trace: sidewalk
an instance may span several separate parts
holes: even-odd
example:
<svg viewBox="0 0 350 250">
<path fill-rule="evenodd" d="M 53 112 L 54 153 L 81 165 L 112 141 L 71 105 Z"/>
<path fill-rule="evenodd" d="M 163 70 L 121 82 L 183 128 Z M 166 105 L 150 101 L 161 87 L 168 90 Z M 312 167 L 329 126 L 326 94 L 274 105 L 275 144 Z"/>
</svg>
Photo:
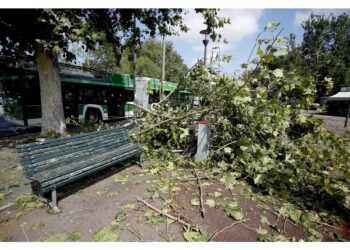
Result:
<svg viewBox="0 0 350 250">
<path fill-rule="evenodd" d="M 28 127 L 24 126 L 14 119 L 9 118 L 4 116 L 2 105 L 0 105 L 0 136 L 12 134 L 16 134 L 25 130 L 29 128 Z"/>
</svg>

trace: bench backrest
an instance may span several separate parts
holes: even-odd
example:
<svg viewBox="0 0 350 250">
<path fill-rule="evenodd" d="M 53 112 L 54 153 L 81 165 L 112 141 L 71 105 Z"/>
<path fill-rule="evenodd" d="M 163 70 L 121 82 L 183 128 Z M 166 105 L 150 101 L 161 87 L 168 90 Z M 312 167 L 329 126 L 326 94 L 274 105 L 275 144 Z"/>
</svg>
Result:
<svg viewBox="0 0 350 250">
<path fill-rule="evenodd" d="M 70 137 L 48 140 L 44 142 L 38 142 L 20 145 L 16 147 L 24 173 L 28 178 L 39 171 L 46 171 L 46 169 L 57 164 L 67 164 L 82 159 L 88 155 L 95 154 L 99 154 L 116 148 L 129 143 L 129 137 L 126 129 L 122 127 L 107 129 L 90 133 L 75 135 Z"/>
</svg>

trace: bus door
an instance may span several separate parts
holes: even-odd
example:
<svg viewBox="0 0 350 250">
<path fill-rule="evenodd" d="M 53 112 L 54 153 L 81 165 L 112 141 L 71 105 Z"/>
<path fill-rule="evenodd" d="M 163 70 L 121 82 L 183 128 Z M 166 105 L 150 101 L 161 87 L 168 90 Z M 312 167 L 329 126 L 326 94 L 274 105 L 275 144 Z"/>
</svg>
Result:
<svg viewBox="0 0 350 250">
<path fill-rule="evenodd" d="M 109 93 L 108 108 L 109 112 L 109 116 L 112 116 L 112 118 L 121 118 L 125 116 L 125 107 L 124 109 L 125 101 L 125 89 L 121 87 L 111 87 Z"/>
<path fill-rule="evenodd" d="M 78 113 L 78 104 L 77 89 L 73 86 L 66 84 L 62 84 L 62 96 L 63 100 L 64 112 L 65 117 L 70 117 L 72 116 L 77 119 L 79 114 Z"/>
</svg>

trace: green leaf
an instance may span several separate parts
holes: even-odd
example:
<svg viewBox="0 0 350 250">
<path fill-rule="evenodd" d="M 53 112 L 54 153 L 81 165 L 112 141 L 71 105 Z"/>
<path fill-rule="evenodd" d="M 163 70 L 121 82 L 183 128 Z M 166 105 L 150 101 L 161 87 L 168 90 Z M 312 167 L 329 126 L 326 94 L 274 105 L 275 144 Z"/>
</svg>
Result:
<svg viewBox="0 0 350 250">
<path fill-rule="evenodd" d="M 120 183 L 125 184 L 127 182 L 128 178 L 128 176 L 118 175 L 116 175 L 115 180 L 115 182 L 122 182 Z"/>
<path fill-rule="evenodd" d="M 107 242 L 112 242 L 117 241 L 119 240 L 119 236 L 113 231 L 111 227 L 105 227 L 103 228 L 98 230 L 94 233 L 93 238 L 94 241 Z"/>
<path fill-rule="evenodd" d="M 260 183 L 262 175 L 263 174 L 258 174 L 254 179 L 254 183 L 256 184 L 260 184 L 261 182 Z"/>
<path fill-rule="evenodd" d="M 186 241 L 191 242 L 196 242 L 209 241 L 207 240 L 211 237 L 206 233 L 203 233 L 194 231 L 185 231 L 183 235 Z"/>
<path fill-rule="evenodd" d="M 242 64 L 241 65 L 242 70 L 243 69 L 247 69 L 248 67 L 248 65 L 244 63 Z"/>
<path fill-rule="evenodd" d="M 68 236 L 65 234 L 55 234 L 57 235 L 52 235 L 46 238 L 41 239 L 40 241 L 47 242 L 63 242 L 68 240 Z"/>
<path fill-rule="evenodd" d="M 257 55 L 262 58 L 264 55 L 264 54 L 263 50 L 259 47 L 257 50 Z"/>
<path fill-rule="evenodd" d="M 136 205 L 135 203 L 129 203 L 124 205 L 121 207 L 124 209 L 135 209 Z"/>
<path fill-rule="evenodd" d="M 146 218 L 149 218 L 153 216 L 154 215 L 154 211 L 152 209 L 148 208 L 146 208 L 144 214 Z"/>
<path fill-rule="evenodd" d="M 222 196 L 222 193 L 218 192 L 215 191 L 214 193 L 214 197 L 217 198 Z"/>
<path fill-rule="evenodd" d="M 225 146 L 224 151 L 226 154 L 231 154 L 232 150 L 231 148 L 227 147 L 226 148 Z"/>
<path fill-rule="evenodd" d="M 200 204 L 200 202 L 198 198 L 194 198 L 191 200 L 191 204 L 194 206 L 199 206 Z"/>
<path fill-rule="evenodd" d="M 76 241 L 80 239 L 81 237 L 81 233 L 79 231 L 75 231 L 73 232 L 68 236 L 68 240 L 71 241 Z"/>
<path fill-rule="evenodd" d="M 32 226 L 32 230 L 33 228 L 35 230 L 44 228 L 45 224 L 43 223 L 38 223 L 40 224 L 35 224 L 37 225 Z"/>
<path fill-rule="evenodd" d="M 228 211 L 228 215 L 232 218 L 236 220 L 242 220 L 244 218 L 244 214 L 241 212 L 237 210 L 230 210 L 232 211 Z"/>
<path fill-rule="evenodd" d="M 175 221 L 171 219 L 167 218 L 166 221 L 167 224 L 170 225 L 174 223 Z"/>
<path fill-rule="evenodd" d="M 310 228 L 308 230 L 311 234 L 312 235 L 308 237 L 308 241 L 322 241 L 323 237 L 323 235 L 319 232 L 314 229 Z"/>
<path fill-rule="evenodd" d="M 271 225 L 271 224 L 268 219 L 267 217 L 261 215 L 260 218 L 260 222 L 267 225 Z"/>
<path fill-rule="evenodd" d="M 120 222 L 126 219 L 127 217 L 127 213 L 124 211 L 120 211 L 122 212 L 117 213 L 115 217 L 116 221 L 119 222 Z"/>
<path fill-rule="evenodd" d="M 261 235 L 265 235 L 269 232 L 265 229 L 260 227 L 257 229 L 256 228 L 256 232 Z"/>
<path fill-rule="evenodd" d="M 211 199 L 207 199 L 209 200 L 206 200 L 205 204 L 212 208 L 215 207 L 215 203 L 216 205 L 215 200 Z"/>
</svg>

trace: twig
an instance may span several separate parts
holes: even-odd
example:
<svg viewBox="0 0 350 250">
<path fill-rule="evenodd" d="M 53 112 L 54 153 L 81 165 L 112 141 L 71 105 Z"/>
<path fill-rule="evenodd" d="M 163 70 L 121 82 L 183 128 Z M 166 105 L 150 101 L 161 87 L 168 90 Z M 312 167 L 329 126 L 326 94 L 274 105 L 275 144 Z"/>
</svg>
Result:
<svg viewBox="0 0 350 250">
<path fill-rule="evenodd" d="M 10 195 L 13 191 L 11 189 L 10 191 L 4 194 L 4 196 L 6 196 Z"/>
<path fill-rule="evenodd" d="M 15 205 L 16 204 L 11 202 L 6 205 L 1 207 L 0 206 L 0 211 L 2 211 Z"/>
<path fill-rule="evenodd" d="M 136 197 L 136 200 L 142 203 L 148 207 L 152 209 L 160 214 L 165 216 L 173 220 L 178 222 L 183 225 L 189 228 L 193 228 L 194 226 L 184 221 L 179 218 L 177 218 L 164 212 L 157 208 L 147 202 L 143 200 L 138 197 Z"/>
<path fill-rule="evenodd" d="M 225 227 L 222 229 L 213 234 L 208 240 L 209 241 L 211 240 L 219 234 L 230 228 L 235 225 L 241 223 L 248 221 L 250 219 L 245 219 L 243 220 L 237 221 L 233 223 L 229 226 Z"/>
<path fill-rule="evenodd" d="M 192 181 L 199 180 L 196 178 L 181 178 L 183 179 L 178 178 L 176 179 L 183 182 Z M 208 177 L 199 177 L 199 179 L 211 179 Z"/>
<path fill-rule="evenodd" d="M 276 222 L 277 224 L 279 217 L 280 219 L 280 214 L 278 214 L 270 210 L 266 209 L 264 210 L 266 211 L 276 216 L 277 216 L 277 218 Z M 286 219 L 286 220 L 288 223 L 293 225 L 297 227 L 299 225 L 297 225 L 291 221 L 287 218 Z"/>
<path fill-rule="evenodd" d="M 321 225 L 329 227 L 334 229 L 341 230 L 341 228 L 334 226 L 331 225 L 326 223 L 313 221 L 312 222 L 319 224 L 320 227 Z"/>
<path fill-rule="evenodd" d="M 175 159 L 175 161 L 179 161 L 181 159 L 186 158 L 191 156 L 189 155 L 183 155 Z"/>
<path fill-rule="evenodd" d="M 285 219 L 283 227 L 284 234 L 286 234 L 286 231 L 285 231 L 287 219 Z"/>
<path fill-rule="evenodd" d="M 136 236 L 140 241 L 144 241 L 141 236 L 141 235 L 131 228 L 127 228 L 127 230 Z"/>
<path fill-rule="evenodd" d="M 23 228 L 22 231 L 24 235 L 27 242 L 29 242 L 30 241 L 27 234 Z"/>
<path fill-rule="evenodd" d="M 205 218 L 205 210 L 203 200 L 203 193 L 201 183 L 197 173 L 194 167 L 193 170 L 197 179 L 199 190 L 200 199 L 201 213 L 202 217 Z"/>
<path fill-rule="evenodd" d="M 256 233 L 256 230 L 244 224 L 241 225 L 250 230 L 251 230 L 251 231 Z"/>
<path fill-rule="evenodd" d="M 234 143 L 238 141 L 235 140 L 233 141 L 232 141 L 229 143 L 228 143 L 216 150 L 215 151 L 217 152 L 226 147 L 229 145 L 233 144 Z"/>
<path fill-rule="evenodd" d="M 250 71 L 253 73 L 257 70 L 262 62 L 273 47 L 274 43 L 277 41 L 278 37 L 281 33 L 283 31 L 283 27 L 279 32 L 276 37 L 275 37 L 270 45 L 270 46 L 265 52 L 263 56 L 262 56 L 254 69 L 255 70 Z M 249 83 L 253 75 L 252 73 L 251 76 L 248 80 Z"/>
<path fill-rule="evenodd" d="M 170 152 L 175 153 L 180 153 L 184 151 L 185 150 L 170 150 Z"/>
</svg>

